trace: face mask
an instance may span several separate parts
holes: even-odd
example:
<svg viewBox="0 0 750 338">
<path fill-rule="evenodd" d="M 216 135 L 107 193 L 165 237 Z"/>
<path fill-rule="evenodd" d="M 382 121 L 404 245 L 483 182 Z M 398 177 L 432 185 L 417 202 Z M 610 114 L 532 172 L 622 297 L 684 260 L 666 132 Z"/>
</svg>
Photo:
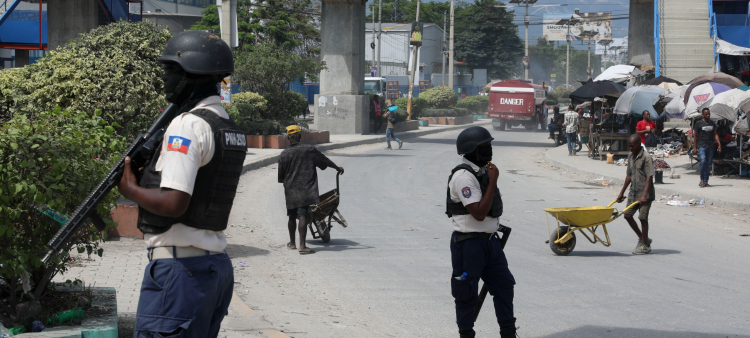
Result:
<svg viewBox="0 0 750 338">
<path fill-rule="evenodd" d="M 493 153 L 492 152 L 492 146 L 490 145 L 485 145 L 487 146 L 482 146 L 477 148 L 477 159 L 481 161 L 485 161 L 488 162 L 492 160 Z"/>
<path fill-rule="evenodd" d="M 173 103 L 180 104 L 186 100 L 190 95 L 192 91 L 192 86 L 188 84 L 181 84 L 185 74 L 184 70 L 177 64 L 163 64 L 164 74 L 162 75 L 167 101 Z"/>
</svg>

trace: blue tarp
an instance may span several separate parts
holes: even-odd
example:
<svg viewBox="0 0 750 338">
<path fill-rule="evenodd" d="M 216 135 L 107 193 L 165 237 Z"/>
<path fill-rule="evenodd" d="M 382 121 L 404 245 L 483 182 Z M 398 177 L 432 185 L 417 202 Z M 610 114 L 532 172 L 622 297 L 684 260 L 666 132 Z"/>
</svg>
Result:
<svg viewBox="0 0 750 338">
<path fill-rule="evenodd" d="M 745 47 L 750 47 L 750 16 L 747 14 L 717 14 L 716 17 L 718 38 L 738 46 Z"/>
</svg>

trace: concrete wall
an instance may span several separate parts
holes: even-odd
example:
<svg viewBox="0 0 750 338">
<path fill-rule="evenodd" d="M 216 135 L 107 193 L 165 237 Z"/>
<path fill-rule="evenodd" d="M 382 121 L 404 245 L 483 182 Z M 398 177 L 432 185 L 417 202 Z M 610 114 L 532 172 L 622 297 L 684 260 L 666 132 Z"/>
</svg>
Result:
<svg viewBox="0 0 750 338">
<path fill-rule="evenodd" d="M 99 5 L 97 0 L 57 0 L 48 2 L 48 50 L 53 50 L 60 46 L 64 45 L 70 40 L 76 39 L 80 34 L 90 31 L 98 26 Z"/>
<path fill-rule="evenodd" d="M 321 27 L 321 59 L 326 62 L 327 68 L 321 72 L 320 80 L 321 86 L 320 95 L 336 95 L 340 94 L 363 95 L 364 91 L 364 77 L 362 73 L 365 68 L 365 4 L 364 0 L 345 1 L 333 0 L 324 0 L 322 4 Z"/>
<path fill-rule="evenodd" d="M 630 0 L 630 4 L 628 36 L 628 59 L 626 63 L 636 65 L 655 65 L 655 48 L 653 36 L 654 36 L 654 0 Z"/>
<path fill-rule="evenodd" d="M 216 0 L 197 0 L 196 2 L 197 6 L 178 3 L 174 1 L 148 0 L 148 2 L 144 1 L 143 4 L 143 9 L 144 15 L 146 12 L 155 13 L 157 9 L 163 11 L 161 13 L 174 14 L 201 15 L 201 11 L 207 6 L 216 4 Z M 131 13 L 140 13 L 140 4 L 130 4 L 130 9 Z"/>
</svg>

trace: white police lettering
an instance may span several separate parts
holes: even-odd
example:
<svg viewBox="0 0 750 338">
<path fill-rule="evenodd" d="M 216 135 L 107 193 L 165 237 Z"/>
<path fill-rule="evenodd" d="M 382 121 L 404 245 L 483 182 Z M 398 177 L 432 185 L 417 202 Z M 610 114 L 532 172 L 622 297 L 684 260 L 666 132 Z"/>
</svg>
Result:
<svg viewBox="0 0 750 338">
<path fill-rule="evenodd" d="M 502 98 L 501 98 L 500 100 L 500 104 L 513 105 L 523 105 L 523 99 Z"/>
<path fill-rule="evenodd" d="M 246 139 L 245 135 L 240 132 L 226 132 L 224 133 L 225 139 L 225 143 L 226 145 L 247 147 L 246 146 Z"/>
</svg>

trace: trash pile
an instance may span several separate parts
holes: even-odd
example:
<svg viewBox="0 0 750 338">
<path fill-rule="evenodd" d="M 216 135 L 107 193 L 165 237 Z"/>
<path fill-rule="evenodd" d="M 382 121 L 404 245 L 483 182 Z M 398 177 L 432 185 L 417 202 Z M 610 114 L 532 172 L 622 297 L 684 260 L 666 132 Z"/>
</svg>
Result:
<svg viewBox="0 0 750 338">
<path fill-rule="evenodd" d="M 671 168 L 664 160 L 658 159 L 654 159 L 653 161 L 654 165 L 654 169 L 659 170 L 669 169 Z"/>
<path fill-rule="evenodd" d="M 675 194 L 668 196 L 662 196 L 660 201 L 666 201 L 666 205 L 673 206 L 685 207 L 694 206 L 698 206 L 703 207 L 701 206 L 705 203 L 705 199 L 696 200 L 698 199 L 691 199 L 687 201 L 682 201 L 680 195 Z"/>
<path fill-rule="evenodd" d="M 627 166 L 628 163 L 627 160 L 628 159 L 622 158 L 618 160 L 614 163 L 614 164 L 618 166 Z"/>
<path fill-rule="evenodd" d="M 664 158 L 669 157 L 673 155 L 680 155 L 680 153 L 683 149 L 683 143 L 679 141 L 671 141 L 673 142 L 663 144 L 659 144 L 654 148 L 651 149 L 650 152 L 654 158 Z"/>
</svg>

